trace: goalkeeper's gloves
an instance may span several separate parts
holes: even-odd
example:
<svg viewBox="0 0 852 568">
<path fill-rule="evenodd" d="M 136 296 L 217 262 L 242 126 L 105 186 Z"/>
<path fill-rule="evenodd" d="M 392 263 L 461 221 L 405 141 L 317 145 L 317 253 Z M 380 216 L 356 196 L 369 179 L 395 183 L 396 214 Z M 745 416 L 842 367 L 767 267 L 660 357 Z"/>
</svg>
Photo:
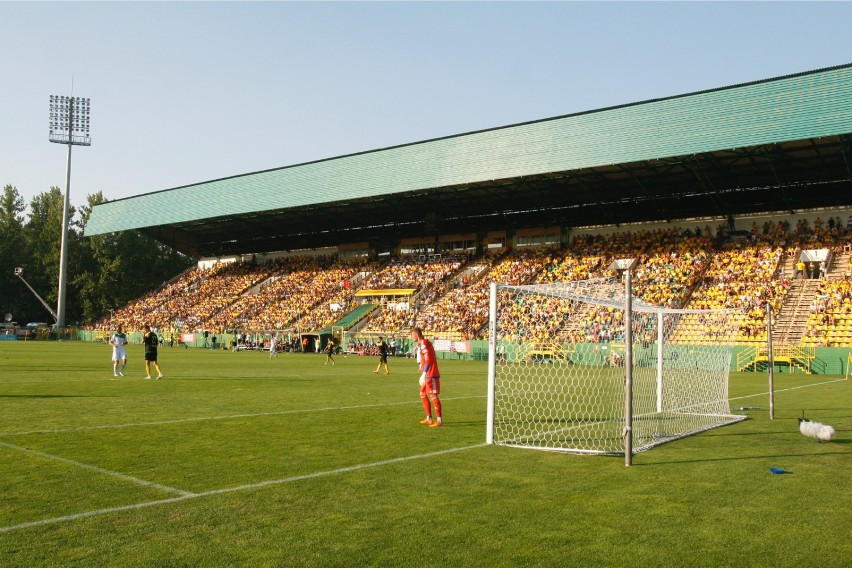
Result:
<svg viewBox="0 0 852 568">
<path fill-rule="evenodd" d="M 427 373 L 423 372 L 420 377 L 419 381 L 419 385 L 422 387 L 425 386 L 426 382 L 426 374 Z"/>
</svg>

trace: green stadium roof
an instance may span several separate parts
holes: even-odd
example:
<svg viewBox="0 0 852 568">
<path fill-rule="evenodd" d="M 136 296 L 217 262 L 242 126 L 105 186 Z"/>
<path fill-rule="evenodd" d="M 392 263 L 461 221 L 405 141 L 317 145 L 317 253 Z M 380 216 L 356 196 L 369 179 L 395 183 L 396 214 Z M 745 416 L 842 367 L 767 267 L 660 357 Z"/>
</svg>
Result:
<svg viewBox="0 0 852 568">
<path fill-rule="evenodd" d="M 126 198 L 95 206 L 86 228 L 88 236 L 139 228 L 192 254 L 271 250 L 273 241 L 326 232 L 336 233 L 335 239 L 359 240 L 371 233 L 362 216 L 375 210 L 416 232 L 466 227 L 464 223 L 442 223 L 459 207 L 470 207 L 471 215 L 489 215 L 489 209 L 476 204 L 494 195 L 491 211 L 519 211 L 527 204 L 551 209 L 579 207 L 596 201 L 602 220 L 627 220 L 601 201 L 601 191 L 622 179 L 623 193 L 606 198 L 614 204 L 626 197 L 642 201 L 655 185 L 680 184 L 687 191 L 727 191 L 746 186 L 850 182 L 848 134 L 852 133 L 852 64 L 790 76 L 491 129 L 226 178 Z M 439 219 L 427 221 L 400 212 L 402 202 L 423 206 Z M 677 175 L 661 181 L 660 172 L 673 170 L 684 161 L 671 158 L 705 155 Z M 228 243 L 227 236 L 252 224 L 247 241 Z M 796 160 L 807 161 L 807 176 L 790 168 Z M 738 164 L 752 170 L 741 176 L 728 175 Z M 672 216 L 668 205 L 656 217 Z M 549 180 L 562 180 L 556 185 L 541 186 Z M 502 186 L 512 186 L 512 190 L 499 193 Z M 569 219 L 562 224 L 577 225 Z"/>
</svg>

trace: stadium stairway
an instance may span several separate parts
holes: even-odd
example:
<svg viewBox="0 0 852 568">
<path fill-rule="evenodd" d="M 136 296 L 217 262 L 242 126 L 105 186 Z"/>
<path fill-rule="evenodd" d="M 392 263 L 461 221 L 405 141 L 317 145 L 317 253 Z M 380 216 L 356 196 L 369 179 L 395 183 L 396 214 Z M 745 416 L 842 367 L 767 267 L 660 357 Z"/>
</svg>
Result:
<svg viewBox="0 0 852 568">
<path fill-rule="evenodd" d="M 801 249 L 796 249 L 791 252 L 792 253 L 784 252 L 780 263 L 781 267 L 779 275 L 780 278 L 787 277 L 792 281 L 795 273 L 795 268 Z"/>
<path fill-rule="evenodd" d="M 812 302 L 818 290 L 820 281 L 815 279 L 799 279 L 792 281 L 786 297 L 780 311 L 775 318 L 773 340 L 783 344 L 796 344 L 800 343 L 804 335 Z"/>
<path fill-rule="evenodd" d="M 321 333 L 326 332 L 330 333 L 332 328 L 340 327 L 347 331 L 351 330 L 355 326 L 365 320 L 378 306 L 375 304 L 363 304 L 358 306 L 337 320 L 330 326 L 323 330 L 318 331 L 317 333 Z"/>
<path fill-rule="evenodd" d="M 279 277 L 280 279 L 280 274 L 275 273 L 266 278 L 254 285 L 249 288 L 243 295 L 246 296 L 254 296 L 258 295 L 263 288 L 275 282 Z"/>
<path fill-rule="evenodd" d="M 798 344 L 802 342 L 806 331 L 811 306 L 815 300 L 819 290 L 821 279 L 796 279 L 791 281 L 791 286 L 781 311 L 776 317 L 774 339 L 782 344 Z M 834 259 L 827 275 L 828 280 L 842 278 L 849 263 L 850 251 L 840 251 Z"/>
<path fill-rule="evenodd" d="M 844 276 L 846 270 L 850 265 L 850 257 L 852 257 L 852 253 L 847 250 L 841 250 L 840 252 L 836 253 L 827 275 L 828 279 L 839 278 Z"/>
<path fill-rule="evenodd" d="M 680 307 L 687 307 L 691 301 L 694 294 L 704 283 L 706 274 L 711 265 L 712 254 L 715 254 L 715 250 L 711 249 L 707 261 L 703 263 L 696 275 L 694 277 L 694 281 L 686 289 L 683 297 L 680 301 Z"/>
</svg>

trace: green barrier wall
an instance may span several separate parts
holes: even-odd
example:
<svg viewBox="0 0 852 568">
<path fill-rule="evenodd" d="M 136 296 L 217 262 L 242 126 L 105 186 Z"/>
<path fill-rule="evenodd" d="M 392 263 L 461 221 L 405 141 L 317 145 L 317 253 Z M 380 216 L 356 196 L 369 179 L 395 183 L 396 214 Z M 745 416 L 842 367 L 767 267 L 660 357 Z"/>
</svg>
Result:
<svg viewBox="0 0 852 568">
<path fill-rule="evenodd" d="M 844 375 L 847 370 L 847 361 L 852 348 L 823 347 L 817 349 L 812 371 L 815 374 Z M 570 360 L 579 364 L 603 364 L 605 359 L 610 352 L 608 345 L 602 344 L 596 353 L 594 344 L 575 344 Z M 438 359 L 488 361 L 488 342 L 483 340 L 470 341 L 471 353 L 436 352 Z M 640 345 L 635 349 L 634 358 L 640 366 L 651 358 L 656 358 L 656 346 L 645 348 Z M 81 341 L 105 341 L 103 333 L 90 330 L 78 330 L 76 338 Z M 216 334 L 218 348 L 229 347 L 234 337 L 234 334 Z M 682 356 L 677 360 L 688 360 L 690 349 L 701 349 L 701 347 L 677 346 L 676 352 Z M 142 332 L 133 332 L 128 334 L 128 341 L 132 344 L 142 344 Z M 734 350 L 731 362 L 731 370 L 736 371 L 737 354 L 747 349 L 738 345 Z M 186 347 L 200 348 L 205 346 L 203 334 L 196 334 L 196 341 Z M 791 371 L 786 365 L 776 365 L 776 372 L 783 373 Z M 508 344 L 504 350 L 505 357 L 512 357 L 514 349 Z M 169 335 L 164 333 L 164 347 L 170 347 Z M 175 337 L 174 348 L 183 347 Z M 406 349 L 406 345 L 401 345 L 401 349 Z M 795 373 L 802 374 L 797 369 Z"/>
<path fill-rule="evenodd" d="M 852 348 L 823 347 L 816 349 L 816 358 L 813 363 L 812 373 L 817 374 L 844 375 L 847 370 L 847 360 Z M 608 346 L 602 345 L 598 353 L 595 353 L 595 344 L 577 344 L 570 358 L 573 362 L 583 364 L 603 364 L 604 359 L 609 352 Z M 488 357 L 488 341 L 471 341 L 471 350 L 470 354 L 452 353 L 437 353 L 438 359 L 455 359 L 487 361 Z M 634 353 L 634 360 L 640 365 L 650 357 L 656 358 L 656 347 L 643 348 L 640 344 Z M 682 355 L 681 360 L 688 360 L 689 351 L 703 348 L 699 346 L 678 346 L 677 352 Z M 737 354 L 748 348 L 736 345 L 733 352 L 731 362 L 731 371 L 736 371 Z M 778 364 L 775 371 L 783 373 L 791 371 L 787 366 Z M 511 350 L 507 345 L 506 356 L 510 355 Z M 795 373 L 802 374 L 799 369 Z"/>
</svg>

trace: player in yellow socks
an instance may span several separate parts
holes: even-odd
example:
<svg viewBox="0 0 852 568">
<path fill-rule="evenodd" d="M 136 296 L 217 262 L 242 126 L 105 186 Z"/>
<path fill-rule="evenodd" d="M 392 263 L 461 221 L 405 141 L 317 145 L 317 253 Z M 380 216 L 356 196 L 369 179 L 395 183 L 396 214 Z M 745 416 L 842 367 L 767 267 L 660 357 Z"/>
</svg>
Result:
<svg viewBox="0 0 852 568">
<path fill-rule="evenodd" d="M 389 372 L 387 357 L 388 357 L 388 344 L 384 341 L 381 335 L 378 339 L 377 345 L 379 349 L 380 360 L 376 369 L 372 372 L 377 375 L 382 366 L 384 366 L 385 375 L 391 374 Z"/>
</svg>

